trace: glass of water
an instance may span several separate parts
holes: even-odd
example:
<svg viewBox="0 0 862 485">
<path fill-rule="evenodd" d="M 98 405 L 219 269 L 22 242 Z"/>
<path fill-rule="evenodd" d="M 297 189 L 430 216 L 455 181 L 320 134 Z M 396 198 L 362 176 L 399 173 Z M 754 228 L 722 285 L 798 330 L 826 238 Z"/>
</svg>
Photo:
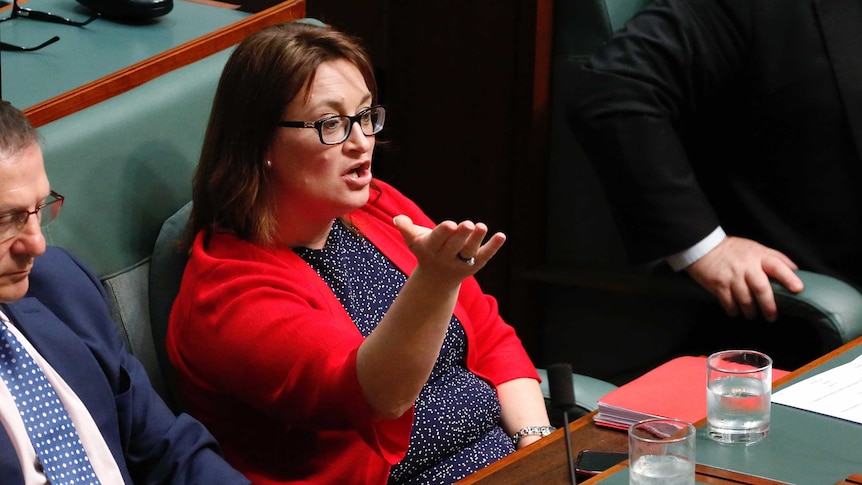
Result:
<svg viewBox="0 0 862 485">
<path fill-rule="evenodd" d="M 707 417 L 708 435 L 717 442 L 731 444 L 738 443 L 749 445 L 759 442 L 767 436 L 770 426 L 770 408 L 772 381 L 772 359 L 763 353 L 750 350 L 728 350 L 712 354 L 707 360 Z"/>
<path fill-rule="evenodd" d="M 695 485 L 695 448 L 696 438 L 694 425 L 683 421 L 674 419 L 657 418 L 641 421 L 632 425 L 629 429 L 629 485 Z"/>
</svg>

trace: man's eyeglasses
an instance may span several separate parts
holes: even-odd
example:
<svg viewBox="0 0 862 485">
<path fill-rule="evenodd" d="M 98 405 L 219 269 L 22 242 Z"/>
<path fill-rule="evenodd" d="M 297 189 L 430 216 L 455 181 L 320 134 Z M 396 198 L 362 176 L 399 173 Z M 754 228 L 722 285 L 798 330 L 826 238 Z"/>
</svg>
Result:
<svg viewBox="0 0 862 485">
<path fill-rule="evenodd" d="M 385 119 L 385 109 L 381 106 L 374 106 L 362 110 L 354 116 L 332 116 L 312 122 L 296 121 L 282 121 L 278 124 L 283 127 L 296 128 L 315 128 L 318 132 L 320 140 L 324 145 L 337 145 L 347 140 L 350 136 L 353 124 L 358 123 L 362 132 L 366 136 L 372 136 L 382 131 Z"/>
<path fill-rule="evenodd" d="M 37 218 L 41 227 L 45 227 L 55 219 L 59 213 L 64 201 L 64 197 L 56 192 L 51 191 L 49 196 L 44 203 L 40 204 L 33 211 L 21 210 L 0 215 L 0 242 L 4 242 L 18 235 L 25 227 L 31 215 L 35 215 Z"/>
</svg>

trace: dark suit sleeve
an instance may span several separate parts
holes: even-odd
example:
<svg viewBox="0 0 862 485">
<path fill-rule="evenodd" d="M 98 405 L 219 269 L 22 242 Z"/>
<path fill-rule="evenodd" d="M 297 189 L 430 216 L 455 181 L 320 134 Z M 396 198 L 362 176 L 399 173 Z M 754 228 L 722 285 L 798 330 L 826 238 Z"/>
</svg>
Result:
<svg viewBox="0 0 862 485">
<path fill-rule="evenodd" d="M 248 484 L 247 480 L 221 458 L 216 442 L 202 424 L 187 415 L 175 416 L 153 390 L 142 364 L 129 354 L 119 337 L 117 328 L 110 316 L 100 282 L 66 251 L 49 246 L 48 251 L 37 259 L 31 278 L 29 296 L 37 298 L 83 340 L 102 369 L 113 394 L 112 401 L 100 395 L 94 397 L 91 390 L 82 391 L 82 398 L 99 425 L 104 436 L 118 461 L 123 460 L 135 484 Z M 105 417 L 115 411 L 116 417 Z"/>
<path fill-rule="evenodd" d="M 654 261 L 689 247 L 707 236 L 720 222 L 702 191 L 687 154 L 687 120 L 734 78 L 745 63 L 750 14 L 744 11 L 754 0 L 660 0 L 645 8 L 599 50 L 582 69 L 575 85 L 568 117 L 578 139 L 594 166 L 607 193 L 631 261 L 638 263 Z"/>
</svg>

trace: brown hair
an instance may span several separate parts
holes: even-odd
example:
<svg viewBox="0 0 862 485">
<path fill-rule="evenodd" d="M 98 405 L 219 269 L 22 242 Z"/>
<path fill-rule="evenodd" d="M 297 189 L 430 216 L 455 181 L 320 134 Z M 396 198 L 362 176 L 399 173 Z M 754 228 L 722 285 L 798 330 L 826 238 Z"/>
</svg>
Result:
<svg viewBox="0 0 862 485">
<path fill-rule="evenodd" d="M 366 53 L 352 37 L 327 27 L 292 22 L 259 30 L 240 43 L 227 62 L 217 88 L 198 166 L 193 181 L 193 205 L 183 244 L 189 249 L 197 233 L 202 230 L 230 231 L 241 239 L 266 246 L 275 244 L 277 229 L 273 188 L 266 165 L 266 156 L 285 108 L 297 95 L 309 95 L 308 89 L 320 64 L 328 61 L 346 59 L 358 68 L 373 96 L 377 95 L 373 67 Z"/>
<path fill-rule="evenodd" d="M 0 159 L 5 159 L 17 154 L 22 150 L 40 141 L 40 137 L 38 133 L 23 113 L 17 108 L 13 106 L 7 101 L 0 101 Z"/>
</svg>

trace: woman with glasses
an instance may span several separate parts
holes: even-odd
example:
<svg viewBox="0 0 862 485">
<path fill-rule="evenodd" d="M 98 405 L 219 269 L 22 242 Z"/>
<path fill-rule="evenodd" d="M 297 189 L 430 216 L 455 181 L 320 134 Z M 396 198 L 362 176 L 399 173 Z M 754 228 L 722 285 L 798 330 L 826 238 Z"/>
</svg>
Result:
<svg viewBox="0 0 862 485">
<path fill-rule="evenodd" d="M 376 84 L 368 57 L 352 39 L 329 28 L 293 23 L 264 29 L 242 42 L 228 60 L 219 84 L 193 188 L 194 205 L 186 235 L 190 257 L 170 321 L 168 348 L 186 405 L 217 436 L 229 461 L 257 484 L 307 483 L 370 484 L 399 483 L 451 483 L 551 432 L 536 372 L 512 328 L 501 320 L 494 299 L 483 294 L 473 277 L 505 242 L 502 234 L 487 235 L 487 226 L 470 222 L 433 224 L 409 199 L 371 174 L 375 135 L 383 129 L 387 111 L 375 103 Z"/>
</svg>

